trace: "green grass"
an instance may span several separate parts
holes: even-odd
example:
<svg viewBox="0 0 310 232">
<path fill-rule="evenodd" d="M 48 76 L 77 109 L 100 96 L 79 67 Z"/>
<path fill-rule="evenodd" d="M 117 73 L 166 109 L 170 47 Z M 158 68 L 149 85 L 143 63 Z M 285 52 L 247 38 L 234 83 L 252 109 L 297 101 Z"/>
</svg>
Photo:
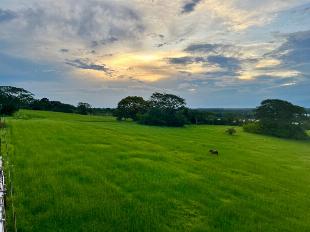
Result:
<svg viewBox="0 0 310 232">
<path fill-rule="evenodd" d="M 236 136 L 230 136 L 225 133 L 227 127 L 217 126 L 188 126 L 184 128 L 169 128 L 142 126 L 131 122 L 117 122 L 113 117 L 97 117 L 45 112 L 21 111 L 17 117 L 9 120 L 10 141 L 12 145 L 9 159 L 12 165 L 14 193 L 13 201 L 16 212 L 17 231 L 59 232 L 70 231 L 113 231 L 117 232 L 130 231 L 257 231 L 310 231 L 310 141 L 293 141 L 245 133 L 238 127 Z M 219 149 L 219 157 L 209 155 L 208 149 Z M 12 229 L 12 220 L 8 218 L 10 229 Z"/>
</svg>

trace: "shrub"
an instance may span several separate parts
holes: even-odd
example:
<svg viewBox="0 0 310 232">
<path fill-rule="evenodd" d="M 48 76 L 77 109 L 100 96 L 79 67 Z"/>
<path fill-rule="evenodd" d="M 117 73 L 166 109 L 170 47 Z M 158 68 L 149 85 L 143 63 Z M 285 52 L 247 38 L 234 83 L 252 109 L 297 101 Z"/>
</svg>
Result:
<svg viewBox="0 0 310 232">
<path fill-rule="evenodd" d="M 307 118 L 309 119 L 305 121 L 303 126 L 306 130 L 310 130 L 310 118 Z"/>
<path fill-rule="evenodd" d="M 284 138 L 301 139 L 306 139 L 308 136 L 303 128 L 298 125 L 287 125 L 286 127 L 282 127 L 274 130 L 269 133 L 268 132 L 270 131 L 266 129 L 266 134 L 274 135 L 275 136 Z"/>
<path fill-rule="evenodd" d="M 250 133 L 262 133 L 262 129 L 261 126 L 259 122 L 250 122 L 243 125 L 243 130 Z"/>
<path fill-rule="evenodd" d="M 232 135 L 236 134 L 236 132 L 237 132 L 235 128 L 228 128 L 226 131 L 227 134 Z"/>
<path fill-rule="evenodd" d="M 244 131 L 251 133 L 264 134 L 278 137 L 282 138 L 301 139 L 307 139 L 308 136 L 304 129 L 298 125 L 290 124 L 291 125 L 281 126 L 276 126 L 276 125 L 269 127 L 265 127 L 259 122 L 251 122 L 253 123 L 248 123 L 243 126 Z"/>
<path fill-rule="evenodd" d="M 0 129 L 5 128 L 5 123 L 2 121 L 0 121 Z"/>
</svg>

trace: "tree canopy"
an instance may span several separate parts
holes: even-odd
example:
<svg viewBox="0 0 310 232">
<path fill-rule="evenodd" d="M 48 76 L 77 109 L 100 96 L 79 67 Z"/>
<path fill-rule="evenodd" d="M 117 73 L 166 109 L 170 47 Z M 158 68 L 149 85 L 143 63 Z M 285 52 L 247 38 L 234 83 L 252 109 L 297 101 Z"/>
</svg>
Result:
<svg viewBox="0 0 310 232">
<path fill-rule="evenodd" d="M 63 103 L 59 101 L 51 101 L 47 98 L 43 98 L 39 100 L 34 100 L 29 106 L 30 109 L 37 110 L 53 111 L 58 112 L 73 113 L 76 111 L 76 107 L 72 105 Z"/>
<path fill-rule="evenodd" d="M 129 118 L 134 120 L 134 121 L 138 120 L 138 117 L 146 112 L 148 108 L 148 102 L 143 99 L 142 97 L 134 96 L 128 96 L 120 101 L 118 104 L 116 114 L 117 118 L 120 120 Z"/>
<path fill-rule="evenodd" d="M 255 132 L 260 133 L 272 135 L 280 137 L 301 139 L 307 137 L 304 127 L 304 123 L 306 115 L 306 110 L 302 107 L 293 104 L 287 101 L 276 99 L 269 99 L 262 101 L 260 106 L 256 108 L 255 112 L 255 116 L 258 121 L 255 125 L 246 128 Z"/>
<path fill-rule="evenodd" d="M 285 124 L 289 125 L 294 124 L 301 124 L 305 118 L 306 110 L 302 107 L 293 104 L 289 102 L 277 99 L 269 99 L 262 101 L 262 102 L 260 106 L 256 108 L 255 112 L 256 118 L 260 120 L 264 125 L 272 125 L 270 126 L 277 124 L 281 125 Z"/>
<path fill-rule="evenodd" d="M 86 115 L 92 112 L 92 107 L 89 103 L 79 102 L 77 106 L 77 113 L 79 114 Z"/>
<path fill-rule="evenodd" d="M 186 104 L 184 99 L 172 94 L 158 93 L 157 92 L 152 95 L 148 101 L 144 100 L 142 97 L 134 96 L 129 96 L 121 100 L 118 104 L 117 109 L 115 112 L 115 116 L 120 120 L 129 118 L 139 122 L 139 123 L 153 125 L 178 126 L 182 126 L 185 124 L 186 120 L 184 113 L 184 111 Z"/>
<path fill-rule="evenodd" d="M 20 88 L 9 86 L 0 86 L 0 114 L 3 115 L 11 115 L 15 112 L 21 107 L 27 106 L 28 105 L 34 100 L 33 95 L 32 93 L 22 88 Z"/>
<path fill-rule="evenodd" d="M 180 109 L 185 108 L 186 104 L 185 99 L 182 98 L 178 96 L 172 94 L 168 94 L 155 92 L 152 95 L 149 102 L 150 102 L 150 106 L 154 108 L 165 110 L 175 111 Z"/>
<path fill-rule="evenodd" d="M 185 115 L 186 111 L 186 103 L 184 99 L 178 96 L 171 94 L 162 93 L 154 92 L 150 98 L 149 103 L 149 108 L 147 112 L 141 117 L 140 122 L 144 124 L 154 125 L 169 126 L 173 126 L 178 127 L 183 126 L 188 121 Z"/>
</svg>

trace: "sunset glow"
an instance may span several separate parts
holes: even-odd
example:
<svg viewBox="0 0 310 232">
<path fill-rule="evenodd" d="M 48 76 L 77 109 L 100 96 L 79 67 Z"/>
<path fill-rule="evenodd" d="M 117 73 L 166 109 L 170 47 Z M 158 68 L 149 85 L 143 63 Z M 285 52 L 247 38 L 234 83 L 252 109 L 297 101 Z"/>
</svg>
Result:
<svg viewBox="0 0 310 232">
<path fill-rule="evenodd" d="M 104 104 L 110 106 L 116 105 L 117 99 L 129 94 L 135 94 L 147 97 L 154 91 L 164 91 L 187 97 L 189 104 L 198 107 L 212 106 L 217 103 L 227 107 L 237 101 L 242 106 L 250 106 L 258 103 L 260 99 L 268 97 L 283 97 L 308 105 L 310 96 L 304 92 L 310 87 L 310 60 L 307 52 L 310 47 L 310 23 L 309 0 L 274 1 L 204 0 L 153 1 L 67 0 L 61 1 L 43 0 L 30 0 L 21 4 L 21 0 L 1 0 L 0 5 L 0 79 L 3 84 L 25 87 L 40 96 L 50 95 L 74 103 L 75 96 L 80 96 L 82 89 L 86 94 L 81 97 L 95 105 Z M 247 97 L 243 97 L 245 92 L 249 93 Z M 221 99 L 227 99 L 225 105 Z"/>
</svg>

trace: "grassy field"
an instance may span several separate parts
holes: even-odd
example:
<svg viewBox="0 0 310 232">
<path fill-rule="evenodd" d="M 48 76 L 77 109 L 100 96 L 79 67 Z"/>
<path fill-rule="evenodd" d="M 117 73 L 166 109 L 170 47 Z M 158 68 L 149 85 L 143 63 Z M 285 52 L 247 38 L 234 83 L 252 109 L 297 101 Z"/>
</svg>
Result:
<svg viewBox="0 0 310 232">
<path fill-rule="evenodd" d="M 21 111 L 16 118 L 9 119 L 11 150 L 9 157 L 12 165 L 12 178 L 14 186 L 14 196 L 13 201 L 16 212 L 17 230 L 24 232 L 33 231 L 43 232 L 96 231 L 100 232 L 109 231 L 121 232 L 126 231 L 265 231 L 310 231 L 310 141 L 299 142 L 245 133 L 239 127 L 236 136 L 225 135 L 225 126 L 188 126 L 184 128 L 165 128 L 144 126 L 129 122 L 118 122 L 113 118 L 30 111 Z M 209 155 L 208 150 L 213 148 L 218 149 L 220 153 L 219 157 Z M 12 219 L 8 220 L 12 230 Z"/>
</svg>

